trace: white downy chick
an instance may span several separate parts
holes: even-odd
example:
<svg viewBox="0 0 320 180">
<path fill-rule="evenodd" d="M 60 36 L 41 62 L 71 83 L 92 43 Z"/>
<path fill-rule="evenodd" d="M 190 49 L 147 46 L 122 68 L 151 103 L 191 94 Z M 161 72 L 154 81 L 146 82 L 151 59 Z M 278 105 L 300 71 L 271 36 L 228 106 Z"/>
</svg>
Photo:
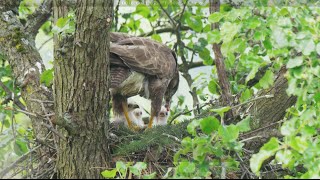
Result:
<svg viewBox="0 0 320 180">
<path fill-rule="evenodd" d="M 170 114 L 170 111 L 166 110 L 168 109 L 166 108 L 163 106 L 162 106 L 160 111 L 159 113 L 159 117 L 155 117 L 155 119 L 153 123 L 153 126 L 162 126 L 167 125 L 167 121 Z"/>
</svg>

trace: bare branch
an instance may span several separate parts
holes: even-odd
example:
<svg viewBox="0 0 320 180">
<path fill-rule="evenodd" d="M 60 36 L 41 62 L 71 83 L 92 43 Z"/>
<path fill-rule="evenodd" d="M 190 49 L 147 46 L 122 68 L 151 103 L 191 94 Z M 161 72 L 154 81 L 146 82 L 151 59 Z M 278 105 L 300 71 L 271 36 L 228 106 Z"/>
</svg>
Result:
<svg viewBox="0 0 320 180">
<path fill-rule="evenodd" d="M 53 37 L 50 37 L 50 38 L 43 42 L 38 49 L 38 51 L 42 49 L 44 45 L 48 43 L 49 41 L 53 40 Z"/>
<path fill-rule="evenodd" d="M 27 153 L 22 156 L 17 160 L 10 165 L 8 166 L 0 172 L 0 177 L 1 179 L 13 169 L 20 163 L 27 159 L 29 155 L 30 154 L 32 153 L 41 147 L 41 145 L 38 146 L 31 150 Z"/>
<path fill-rule="evenodd" d="M 222 97 L 224 107 L 225 106 L 231 106 L 233 102 L 233 99 L 231 94 L 230 83 L 229 83 L 227 74 L 224 62 L 224 60 L 223 56 L 221 52 L 221 46 L 218 44 L 214 43 L 212 47 L 215 55 L 215 64 L 217 69 L 217 73 L 219 82 L 219 85 L 222 91 L 221 95 Z M 220 10 L 220 0 L 210 0 L 210 13 L 219 12 Z M 213 29 L 219 29 L 219 24 L 217 23 L 213 23 L 211 27 Z M 233 116 L 233 114 L 231 110 L 228 114 L 227 112 L 227 118 L 232 118 Z"/>
</svg>

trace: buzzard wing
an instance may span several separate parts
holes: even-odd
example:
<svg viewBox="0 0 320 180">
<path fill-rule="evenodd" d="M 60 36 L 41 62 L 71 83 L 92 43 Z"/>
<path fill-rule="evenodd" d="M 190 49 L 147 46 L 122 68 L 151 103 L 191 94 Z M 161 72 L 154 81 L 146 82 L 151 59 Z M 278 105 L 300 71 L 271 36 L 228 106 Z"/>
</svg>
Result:
<svg viewBox="0 0 320 180">
<path fill-rule="evenodd" d="M 175 58 L 171 50 L 166 46 L 146 38 L 138 37 L 132 37 L 128 36 L 128 37 L 121 36 L 116 43 L 112 43 L 110 46 L 110 50 L 111 54 L 118 56 L 122 59 L 124 64 L 133 70 L 145 74 L 154 75 L 160 78 L 166 78 L 171 79 L 175 72 L 177 67 L 177 63 Z M 111 64 L 113 63 L 111 58 Z"/>
</svg>

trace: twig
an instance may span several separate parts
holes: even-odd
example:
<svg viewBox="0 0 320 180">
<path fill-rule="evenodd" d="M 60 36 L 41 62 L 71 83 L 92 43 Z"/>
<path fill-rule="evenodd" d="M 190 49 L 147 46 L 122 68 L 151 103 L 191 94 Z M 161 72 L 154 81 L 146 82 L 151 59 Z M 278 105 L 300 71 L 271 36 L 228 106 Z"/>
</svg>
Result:
<svg viewBox="0 0 320 180">
<path fill-rule="evenodd" d="M 10 165 L 8 166 L 0 172 L 0 179 L 1 179 L 15 167 L 18 166 L 16 165 L 22 162 L 28 158 L 28 155 L 35 151 L 41 147 L 41 145 L 40 145 L 31 150 L 27 153 L 22 156 L 17 160 Z"/>
<path fill-rule="evenodd" d="M 42 125 L 47 128 L 47 129 L 51 131 L 55 134 L 59 136 L 61 139 L 66 140 L 66 138 L 55 129 L 51 126 L 47 124 L 46 124 L 43 122 L 41 122 L 41 126 Z"/>
<path fill-rule="evenodd" d="M 271 94 L 272 95 L 266 95 L 257 97 L 242 103 L 231 107 L 231 109 L 237 108 L 249 103 L 255 101 L 262 99 L 268 98 L 272 98 L 275 96 Z"/>
<path fill-rule="evenodd" d="M 255 136 L 251 137 L 244 139 L 238 142 L 243 142 L 251 140 L 257 138 L 262 138 L 262 136 Z"/>
<path fill-rule="evenodd" d="M 54 38 L 52 37 L 50 37 L 50 38 L 43 42 L 39 48 L 38 49 L 39 52 L 44 46 L 46 44 Z"/>
<path fill-rule="evenodd" d="M 30 101 L 32 101 L 42 103 L 52 103 L 53 105 L 54 101 L 47 101 L 36 99 L 30 99 Z"/>
<path fill-rule="evenodd" d="M 278 124 L 284 122 L 284 120 L 281 120 L 277 122 L 271 124 L 257 129 L 244 134 L 240 135 L 240 137 L 246 136 L 253 133 L 260 131 L 267 128 Z"/>
<path fill-rule="evenodd" d="M 45 0 L 37 10 L 32 14 L 27 17 L 27 19 L 26 32 L 32 33 L 30 34 L 34 36 L 35 36 L 42 25 L 51 15 L 53 0 Z"/>
<path fill-rule="evenodd" d="M 38 115 L 30 112 L 18 109 L 7 107 L 3 109 L 8 110 L 12 110 L 23 113 L 27 115 L 29 115 L 35 117 L 40 117 Z"/>
<path fill-rule="evenodd" d="M 169 122 L 169 124 L 173 124 L 171 123 L 178 117 L 182 115 L 188 114 L 189 113 L 198 109 L 198 108 L 201 109 L 206 106 L 209 105 L 213 104 L 213 100 L 210 100 L 210 101 L 201 105 L 199 105 L 199 108 L 197 104 L 194 108 L 193 106 L 193 109 L 181 112 L 173 116 Z"/>
<path fill-rule="evenodd" d="M 168 13 L 164 8 L 160 2 L 159 0 L 156 0 L 160 7 L 167 16 L 171 22 L 173 27 L 176 27 L 176 23 L 171 17 Z"/>
<path fill-rule="evenodd" d="M 36 117 L 37 117 L 41 116 L 39 117 L 46 119 L 47 120 L 49 120 L 45 118 L 48 118 L 48 116 L 44 116 L 35 114 L 30 112 L 17 109 L 9 108 L 4 108 L 7 110 L 14 110 L 25 114 L 28 115 Z M 62 135 L 55 129 L 54 129 L 52 125 L 51 126 L 42 122 L 41 125 L 45 126 L 48 130 L 52 131 L 53 133 L 57 135 L 61 138 L 65 140 L 67 139 Z M 51 122 L 50 119 L 49 121 Z"/>
</svg>

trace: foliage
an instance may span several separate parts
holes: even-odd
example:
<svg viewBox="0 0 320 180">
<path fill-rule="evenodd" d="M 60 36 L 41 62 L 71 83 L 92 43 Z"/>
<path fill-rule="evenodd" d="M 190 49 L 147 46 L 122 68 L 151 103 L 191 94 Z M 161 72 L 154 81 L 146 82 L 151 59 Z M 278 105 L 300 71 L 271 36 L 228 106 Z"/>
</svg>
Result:
<svg viewBox="0 0 320 180">
<path fill-rule="evenodd" d="M 319 155 L 319 137 L 316 129 L 319 129 L 319 115 L 320 111 L 319 104 L 319 92 L 320 74 L 319 53 L 316 46 L 319 46 L 319 30 L 320 26 L 319 15 L 320 9 L 316 7 L 310 7 L 306 6 L 298 7 L 288 7 L 261 7 L 258 9 L 263 17 L 251 17 L 252 20 L 243 23 L 251 24 L 247 27 L 255 26 L 259 26 L 259 33 L 253 31 L 254 38 L 263 41 L 264 45 L 257 48 L 256 52 L 260 52 L 270 59 L 273 59 L 274 67 L 278 67 L 285 65 L 288 70 L 286 75 L 289 85 L 287 92 L 290 95 L 294 95 L 298 98 L 296 105 L 288 110 L 287 119 L 282 126 L 280 130 L 284 138 L 273 138 L 261 148 L 259 153 L 255 155 L 251 158 L 251 167 L 252 171 L 258 174 L 261 166 L 262 162 L 272 156 L 275 156 L 276 162 L 282 164 L 282 168 L 287 168 L 292 171 L 292 175 L 286 177 L 312 178 L 319 177 L 319 162 L 317 162 Z M 259 83 L 262 88 L 272 85 L 273 76 L 271 71 L 267 71 L 265 75 Z M 303 171 L 296 171 L 295 167 L 303 166 Z"/>
<path fill-rule="evenodd" d="M 247 118 L 236 125 L 221 125 L 217 118 L 211 116 L 198 120 L 194 120 L 187 126 L 188 132 L 193 136 L 184 138 L 181 143 L 182 148 L 175 154 L 174 161 L 176 166 L 173 178 L 196 178 L 217 177 L 221 177 L 220 174 L 224 175 L 230 171 L 233 172 L 239 169 L 239 163 L 236 158 L 241 152 L 244 144 L 238 141 L 239 133 L 250 130 L 249 123 L 243 122 L 248 120 Z"/>
<path fill-rule="evenodd" d="M 131 174 L 132 174 L 138 178 L 139 179 L 154 179 L 156 175 L 156 173 L 148 174 L 142 176 L 144 170 L 145 171 L 147 168 L 147 164 L 143 162 L 136 162 L 135 164 L 131 162 L 125 163 L 121 161 L 118 161 L 116 164 L 116 168 L 115 168 L 111 170 L 106 170 L 101 173 L 103 177 L 108 178 L 114 178 L 118 175 L 120 179 L 127 179 L 127 176 Z"/>
<path fill-rule="evenodd" d="M 158 0 L 148 4 L 144 4 L 140 1 L 129 0 L 125 2 L 131 4 L 139 2 L 132 11 L 118 12 L 113 27 L 114 31 L 127 33 L 139 36 L 149 36 L 153 39 L 168 45 L 178 54 L 181 70 L 198 62 L 211 68 L 211 72 L 200 72 L 192 78 L 192 83 L 188 84 L 190 89 L 195 89 L 196 95 L 202 102 L 219 99 L 221 90 L 219 86 L 211 48 L 211 44 L 216 43 L 221 44 L 221 50 L 224 57 L 232 92 L 239 97 L 239 102 L 244 103 L 256 96 L 258 92 L 272 87 L 278 71 L 284 66 L 287 70 L 286 76 L 288 83 L 287 94 L 297 96 L 297 104 L 289 109 L 280 130 L 283 137 L 274 137 L 261 147 L 260 151 L 252 156 L 250 160 L 250 170 L 260 177 L 260 170 L 265 162 L 271 160 L 275 164 L 281 164 L 288 172 L 285 178 L 315 178 L 320 177 L 319 159 L 320 145 L 319 141 L 320 115 L 320 35 L 320 7 L 311 3 L 294 6 L 295 2 L 283 1 L 272 1 L 274 5 L 266 0 L 253 0 L 242 2 L 244 6 L 232 4 L 222 4 L 219 12 L 208 14 L 208 1 L 194 3 L 189 1 L 184 10 L 183 2 Z M 239 170 L 244 142 L 239 140 L 239 134 L 250 130 L 250 115 L 242 113 L 240 123 L 227 125 L 221 122 L 225 112 L 233 107 L 225 107 L 215 108 L 209 107 L 208 112 L 215 114 L 202 118 L 194 118 L 186 128 L 189 134 L 180 133 L 185 129 L 180 129 L 175 126 L 170 127 L 173 133 L 183 134 L 181 146 L 176 152 L 174 158 L 174 165 L 164 177 L 181 178 L 196 178 L 217 177 L 221 178 L 227 173 Z M 11 102 L 4 106 L 0 106 L 0 156 L 1 162 L 0 167 L 4 167 L 31 149 L 30 143 L 33 137 L 32 130 L 26 116 L 8 109 L 16 108 Z M 145 150 L 146 146 L 157 146 L 161 147 L 174 142 L 176 140 L 164 137 L 163 133 L 167 130 L 168 126 L 156 128 L 155 132 L 148 132 L 131 136 L 132 138 L 113 149 L 115 154 L 120 155 Z M 126 178 L 130 173 L 139 178 L 154 178 L 156 173 L 146 174 L 147 163 L 126 163 L 119 161 L 114 169 L 101 172 L 105 178 Z M 61 36 L 66 36 L 74 33 L 75 25 L 74 12 L 70 12 L 67 17 L 59 19 L 56 24 L 51 25 L 49 21 L 42 26 L 42 31 L 51 36 L 53 32 Z M 11 70 L 1 53 L 0 80 L 17 96 L 21 90 L 15 86 Z M 23 20 L 39 6 L 32 0 L 23 0 L 19 9 L 19 17 Z M 186 97 L 180 95 L 171 113 L 171 118 L 175 115 L 186 111 L 189 117 L 193 114 L 186 104 Z M 50 88 L 54 74 L 50 68 L 42 73 L 41 82 Z M 8 94 L 0 87 L 0 99 L 2 104 Z M 220 24 L 220 30 L 211 30 L 211 23 L 216 23 Z M 180 29 L 176 30 L 172 21 L 181 23 Z M 182 51 L 179 51 L 178 37 L 183 41 Z M 182 71 L 182 76 L 186 78 L 190 69 Z M 181 57 L 185 57 L 188 62 L 182 62 Z M 174 123 L 179 122 L 183 118 L 179 117 Z"/>
</svg>

